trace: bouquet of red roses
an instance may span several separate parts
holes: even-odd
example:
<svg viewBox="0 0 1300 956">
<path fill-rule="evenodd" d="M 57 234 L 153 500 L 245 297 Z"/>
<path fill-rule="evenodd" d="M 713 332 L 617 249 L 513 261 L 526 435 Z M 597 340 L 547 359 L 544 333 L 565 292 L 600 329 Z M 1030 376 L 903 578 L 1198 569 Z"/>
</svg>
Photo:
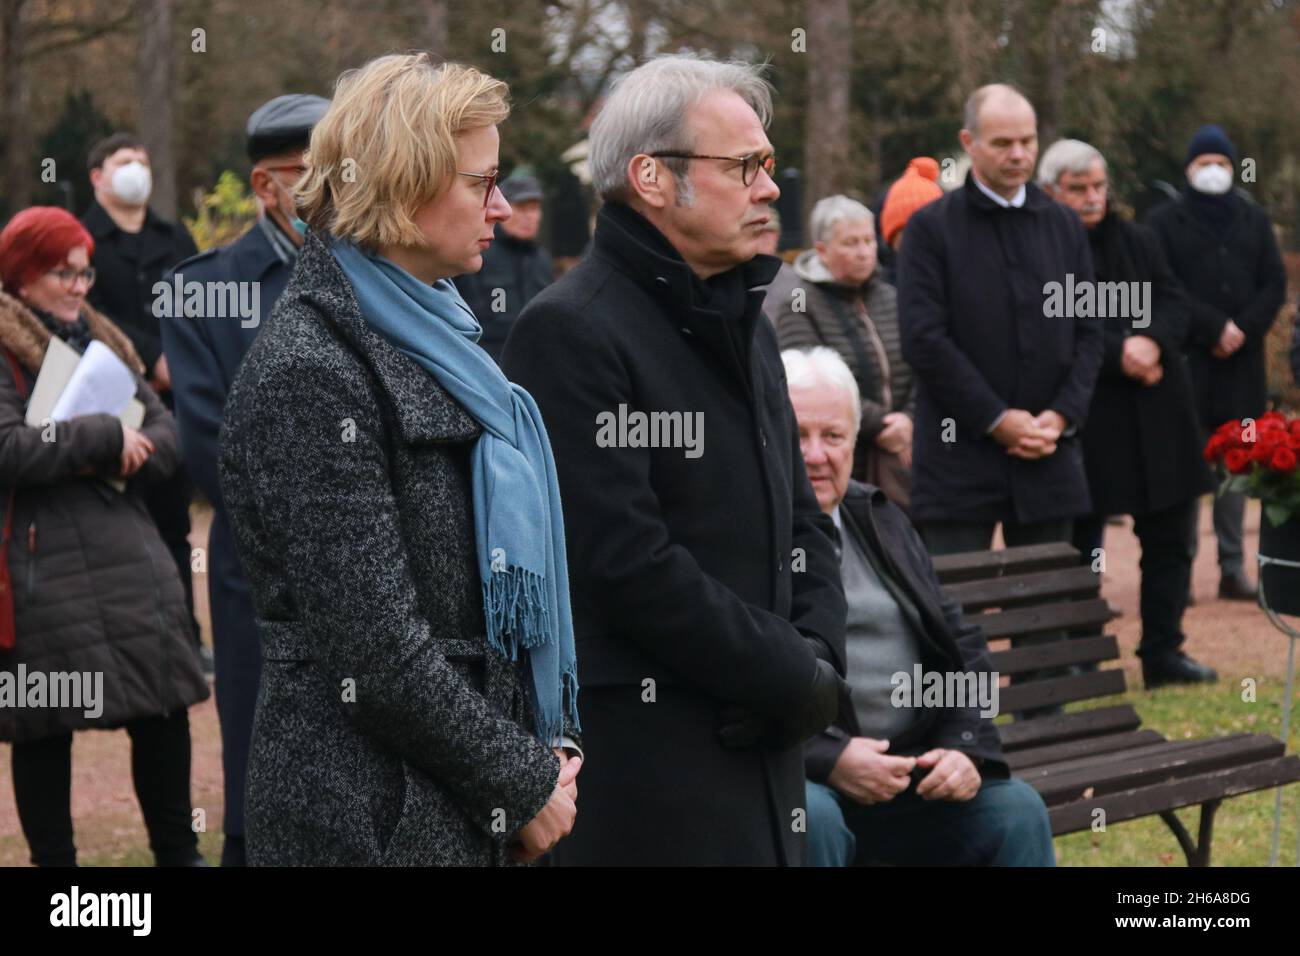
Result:
<svg viewBox="0 0 1300 956">
<path fill-rule="evenodd" d="M 1274 526 L 1281 525 L 1300 510 L 1300 472 L 1296 469 L 1300 454 L 1300 418 L 1289 420 L 1279 412 L 1269 411 L 1254 419 L 1231 420 L 1221 425 L 1210 438 L 1203 452 L 1203 458 L 1226 473 L 1218 493 L 1238 492 L 1261 500 L 1264 512 Z"/>
</svg>

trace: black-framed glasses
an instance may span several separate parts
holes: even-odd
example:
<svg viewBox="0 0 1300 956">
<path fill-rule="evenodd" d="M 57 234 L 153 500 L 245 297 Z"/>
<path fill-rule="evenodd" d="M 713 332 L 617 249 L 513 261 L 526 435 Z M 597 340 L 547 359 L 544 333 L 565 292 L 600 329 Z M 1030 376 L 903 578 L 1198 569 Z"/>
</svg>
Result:
<svg viewBox="0 0 1300 956">
<path fill-rule="evenodd" d="M 458 171 L 458 175 L 474 178 L 479 180 L 485 184 L 486 188 L 483 207 L 485 210 L 489 204 L 497 183 L 500 176 L 500 170 L 489 173 L 475 173 Z"/>
<path fill-rule="evenodd" d="M 723 156 L 664 151 L 658 151 L 648 155 L 657 158 L 706 159 L 724 161 L 740 164 L 742 169 L 742 182 L 747 188 L 754 182 L 760 169 L 764 170 L 769 176 L 774 178 L 776 157 L 774 153 L 761 154 L 755 153 L 742 156 Z"/>
<path fill-rule="evenodd" d="M 96 271 L 94 267 L 88 267 L 80 270 L 66 267 L 49 270 L 51 275 L 55 276 L 65 291 L 71 291 L 75 286 L 78 280 L 84 280 L 88 291 L 93 286 L 96 278 Z"/>
</svg>

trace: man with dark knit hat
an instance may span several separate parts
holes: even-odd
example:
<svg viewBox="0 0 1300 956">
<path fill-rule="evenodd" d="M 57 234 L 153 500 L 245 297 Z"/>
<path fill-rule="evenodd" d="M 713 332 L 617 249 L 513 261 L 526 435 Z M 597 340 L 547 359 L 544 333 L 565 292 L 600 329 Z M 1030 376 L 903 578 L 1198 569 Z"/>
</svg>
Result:
<svg viewBox="0 0 1300 956">
<path fill-rule="evenodd" d="M 183 455 L 186 467 L 215 509 L 208 543 L 208 583 L 213 635 L 218 715 L 222 733 L 225 794 L 223 866 L 244 866 L 244 793 L 250 737 L 261 669 L 261 653 L 249 584 L 239 561 L 221 495 L 217 469 L 218 437 L 226 396 L 241 361 L 286 286 L 303 240 L 303 224 L 296 214 L 291 189 L 304 170 L 303 157 L 313 127 L 329 107 L 329 101 L 319 96 L 292 94 L 275 97 L 252 114 L 246 127 L 247 149 L 253 167 L 249 181 L 263 212 L 255 224 L 234 242 L 183 261 L 163 282 L 175 289 L 204 289 L 199 314 L 188 308 L 167 310 L 161 321 L 164 350 L 170 364 Z M 227 295 L 209 295 L 208 290 L 237 288 L 238 301 L 253 307 L 239 314 L 208 314 L 206 306 L 236 301 Z M 189 303 L 188 293 L 174 298 Z"/>
<path fill-rule="evenodd" d="M 1238 162 L 1237 150 L 1221 127 L 1207 124 L 1196 131 L 1189 144 L 1185 161 L 1187 182 L 1181 200 L 1156 208 L 1147 221 L 1161 239 L 1168 263 L 1189 294 L 1190 322 L 1187 354 L 1197 412 L 1205 441 L 1213 430 L 1228 420 L 1257 417 L 1266 410 L 1265 339 L 1285 298 L 1286 278 L 1272 225 L 1265 211 L 1233 188 Z M 1221 575 L 1219 597 L 1234 600 L 1255 600 L 1255 588 L 1244 572 L 1242 542 L 1245 499 L 1240 493 L 1215 496 L 1213 516 Z M 1192 526 L 1192 547 L 1195 554 L 1199 528 Z"/>
<path fill-rule="evenodd" d="M 549 252 L 538 242 L 542 213 L 543 192 L 539 181 L 531 175 L 516 172 L 501 182 L 500 188 L 513 210 L 512 215 L 495 226 L 495 241 L 482 253 L 483 267 L 478 273 L 459 276 L 454 281 L 481 324 L 483 331 L 479 344 L 495 361 L 499 359 L 515 320 L 526 304 L 554 280 L 554 266 Z"/>
</svg>

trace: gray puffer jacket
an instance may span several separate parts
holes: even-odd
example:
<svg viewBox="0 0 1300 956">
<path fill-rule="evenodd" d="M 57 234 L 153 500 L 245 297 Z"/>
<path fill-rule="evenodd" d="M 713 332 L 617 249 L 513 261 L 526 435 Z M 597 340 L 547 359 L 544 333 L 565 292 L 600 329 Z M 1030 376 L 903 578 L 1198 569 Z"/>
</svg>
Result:
<svg viewBox="0 0 1300 956">
<path fill-rule="evenodd" d="M 155 451 L 120 494 L 105 482 L 118 471 L 122 446 L 121 424 L 108 414 L 80 416 L 55 425 L 52 442 L 44 429 L 25 425 L 25 407 L 8 361 L 0 355 L 0 511 L 13 493 L 12 538 L 4 543 L 14 596 L 15 648 L 0 652 L 0 679 L 14 689 L 19 673 L 27 676 L 23 703 L 30 704 L 34 673 L 102 672 L 102 713 L 84 706 L 7 706 L 0 696 L 0 741 L 26 741 L 84 728 L 112 728 L 141 717 L 165 715 L 208 698 L 209 692 L 194 644 L 181 581 L 141 497 L 141 485 L 168 477 L 179 463 L 174 419 L 139 375 L 144 367 L 126 336 L 104 316 L 87 306 L 83 313 L 94 338 L 109 346 L 138 375 L 137 397 L 147 408 L 141 431 L 154 443 Z M 52 334 L 21 301 L 0 291 L 0 343 L 19 363 L 29 394 Z"/>
</svg>

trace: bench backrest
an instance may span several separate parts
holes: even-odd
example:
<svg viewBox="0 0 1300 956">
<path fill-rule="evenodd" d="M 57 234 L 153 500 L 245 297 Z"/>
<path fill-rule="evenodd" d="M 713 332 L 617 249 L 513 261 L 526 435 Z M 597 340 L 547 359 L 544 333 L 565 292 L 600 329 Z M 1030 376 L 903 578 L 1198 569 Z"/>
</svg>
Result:
<svg viewBox="0 0 1300 956">
<path fill-rule="evenodd" d="M 1120 658 L 1116 638 L 1099 632 L 1118 613 L 1100 597 L 1100 576 L 1080 560 L 1079 551 L 1064 542 L 935 557 L 933 564 L 946 593 L 961 604 L 966 621 L 981 625 L 991 646 L 992 669 L 1017 680 L 1000 690 L 1000 710 L 1009 713 L 1121 694 L 1127 689 L 1122 669 L 1086 669 L 1063 676 L 1041 676 L 1042 671 L 1078 665 L 1093 665 Z M 1060 721 L 1059 716 L 1034 719 L 1000 727 L 1007 749 L 1066 738 L 1052 735 L 1046 723 L 1029 734 L 1015 728 L 1041 721 Z M 1064 641 L 1034 643 L 1032 638 L 1064 631 L 1083 635 Z M 1117 722 L 1126 726 L 1130 721 L 1127 714 L 1115 714 Z"/>
</svg>

